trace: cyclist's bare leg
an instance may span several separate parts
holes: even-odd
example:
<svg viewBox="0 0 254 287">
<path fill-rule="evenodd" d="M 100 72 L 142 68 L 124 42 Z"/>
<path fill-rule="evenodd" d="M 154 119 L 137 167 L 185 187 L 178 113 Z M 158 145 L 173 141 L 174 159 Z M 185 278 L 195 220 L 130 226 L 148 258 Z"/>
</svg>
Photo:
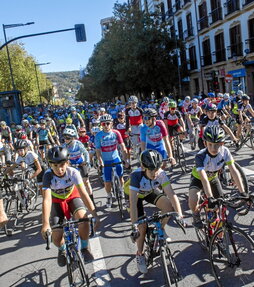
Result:
<svg viewBox="0 0 254 287">
<path fill-rule="evenodd" d="M 198 204 L 200 197 L 200 190 L 199 190 L 195 188 L 191 188 L 189 191 L 189 197 L 188 202 L 190 210 L 191 208 L 192 213 L 196 213 L 198 210 Z"/>
<path fill-rule="evenodd" d="M 52 231 L 52 240 L 55 246 L 59 248 L 60 247 L 64 244 L 63 230 L 59 229 L 56 229 Z"/>
<path fill-rule="evenodd" d="M 8 219 L 4 209 L 3 203 L 3 199 L 0 199 L 0 227 L 2 227 L 7 223 Z"/>
<path fill-rule="evenodd" d="M 111 182 L 104 182 L 104 186 L 106 191 L 108 195 L 110 195 L 112 186 Z"/>
<path fill-rule="evenodd" d="M 165 213 L 169 212 L 174 211 L 174 209 L 169 198 L 165 196 L 161 196 L 156 203 L 156 206 L 163 212 L 161 213 Z M 162 224 L 163 228 L 167 223 L 169 218 L 165 218 L 164 220 L 163 218 Z"/>
<path fill-rule="evenodd" d="M 138 248 L 137 253 L 140 255 L 144 254 L 143 253 L 144 244 L 146 232 L 146 224 L 142 224 L 138 226 L 139 231 L 140 235 L 136 241 L 137 245 L 137 250 Z"/>
<path fill-rule="evenodd" d="M 82 240 L 88 240 L 89 236 L 89 222 L 83 222 L 78 225 L 79 235 Z M 74 218 L 76 219 L 80 219 L 86 217 L 86 211 L 83 209 L 81 209 L 76 212 L 75 211 Z"/>
<path fill-rule="evenodd" d="M 93 193 L 92 190 L 92 188 L 88 177 L 84 177 L 83 180 L 87 193 L 90 195 Z"/>
</svg>

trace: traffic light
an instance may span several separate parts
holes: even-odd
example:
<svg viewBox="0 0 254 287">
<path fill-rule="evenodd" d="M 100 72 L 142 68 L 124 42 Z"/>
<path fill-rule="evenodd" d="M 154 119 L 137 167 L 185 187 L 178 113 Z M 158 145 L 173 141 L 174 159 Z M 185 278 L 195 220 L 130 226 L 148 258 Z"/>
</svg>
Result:
<svg viewBox="0 0 254 287">
<path fill-rule="evenodd" d="M 86 35 L 85 28 L 84 24 L 75 24 L 74 29 L 75 27 L 76 41 L 79 42 L 85 42 L 86 40 Z"/>
</svg>

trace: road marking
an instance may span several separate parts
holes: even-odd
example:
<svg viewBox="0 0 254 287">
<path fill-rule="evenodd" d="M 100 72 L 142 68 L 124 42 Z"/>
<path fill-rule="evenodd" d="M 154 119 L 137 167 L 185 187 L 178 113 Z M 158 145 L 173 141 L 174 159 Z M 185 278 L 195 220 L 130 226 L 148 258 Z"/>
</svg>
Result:
<svg viewBox="0 0 254 287">
<path fill-rule="evenodd" d="M 111 286 L 109 282 L 110 282 L 110 277 L 106 267 L 105 261 L 103 257 L 103 254 L 100 242 L 99 236 L 97 234 L 96 236 L 92 238 L 88 241 L 90 241 L 91 254 L 92 253 L 94 257 L 93 266 L 96 279 L 97 286 L 111 287 L 109 286 Z"/>
</svg>

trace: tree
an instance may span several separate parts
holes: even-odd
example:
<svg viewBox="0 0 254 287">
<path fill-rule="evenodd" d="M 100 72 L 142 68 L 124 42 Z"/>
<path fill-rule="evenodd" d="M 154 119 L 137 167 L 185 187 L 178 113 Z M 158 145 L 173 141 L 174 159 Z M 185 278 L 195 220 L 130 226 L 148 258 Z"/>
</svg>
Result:
<svg viewBox="0 0 254 287">
<path fill-rule="evenodd" d="M 105 99 L 112 100 L 113 97 L 121 95 L 137 93 L 142 94 L 146 99 L 153 91 L 158 94 L 171 90 L 178 82 L 177 67 L 174 62 L 176 42 L 169 36 L 167 23 L 162 21 L 160 13 L 149 14 L 125 3 L 121 4 L 116 3 L 114 9 L 114 17 L 109 31 L 101 41 L 96 46 L 86 68 L 86 76 L 82 79 L 83 87 L 79 93 L 79 98 L 88 100 Z M 182 43 L 177 43 L 179 48 Z"/>
</svg>

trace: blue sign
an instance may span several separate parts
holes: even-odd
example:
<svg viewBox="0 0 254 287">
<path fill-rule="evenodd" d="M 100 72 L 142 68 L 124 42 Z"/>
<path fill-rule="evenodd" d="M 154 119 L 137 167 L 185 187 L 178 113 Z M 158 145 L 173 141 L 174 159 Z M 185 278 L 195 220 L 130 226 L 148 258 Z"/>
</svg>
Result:
<svg viewBox="0 0 254 287">
<path fill-rule="evenodd" d="M 244 77 L 246 76 L 246 71 L 243 67 L 242 69 L 232 70 L 234 71 L 228 71 L 228 74 L 232 75 L 234 79 L 235 78 Z"/>
</svg>

